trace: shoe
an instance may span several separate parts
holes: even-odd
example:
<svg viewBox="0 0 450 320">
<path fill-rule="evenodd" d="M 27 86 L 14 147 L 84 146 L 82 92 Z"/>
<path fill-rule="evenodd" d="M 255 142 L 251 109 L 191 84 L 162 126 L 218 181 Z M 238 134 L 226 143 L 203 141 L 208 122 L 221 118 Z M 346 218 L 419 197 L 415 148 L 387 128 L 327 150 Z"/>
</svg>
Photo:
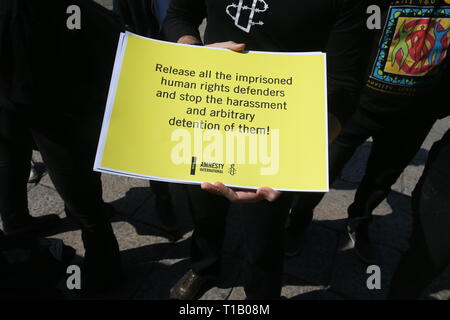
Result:
<svg viewBox="0 0 450 320">
<path fill-rule="evenodd" d="M 33 161 L 31 161 L 31 165 L 30 174 L 29 176 L 28 183 L 38 183 L 44 175 L 45 169 L 44 170 L 42 165 L 39 169 Z"/>
<path fill-rule="evenodd" d="M 22 233 L 37 233 L 46 231 L 55 227 L 60 223 L 60 217 L 55 214 L 48 215 L 37 217 L 30 217 L 29 221 L 23 225 L 12 227 L 4 226 L 4 231 L 5 235 L 14 235 Z"/>
<path fill-rule="evenodd" d="M 204 292 L 210 287 L 213 279 L 213 277 L 201 276 L 197 275 L 191 270 L 189 270 L 175 285 L 171 290 L 169 298 L 173 300 L 193 300 L 200 296 Z"/>
<path fill-rule="evenodd" d="M 376 257 L 375 250 L 370 240 L 368 230 L 369 223 L 369 219 L 365 218 L 349 218 L 348 220 L 346 229 L 350 239 L 352 242 L 354 250 L 357 255 L 364 263 L 369 264 L 374 264 L 376 261 Z"/>
<path fill-rule="evenodd" d="M 35 168 L 33 167 L 31 167 L 30 171 L 29 180 L 28 178 L 28 183 L 35 183 L 39 180 L 39 176 Z"/>
</svg>

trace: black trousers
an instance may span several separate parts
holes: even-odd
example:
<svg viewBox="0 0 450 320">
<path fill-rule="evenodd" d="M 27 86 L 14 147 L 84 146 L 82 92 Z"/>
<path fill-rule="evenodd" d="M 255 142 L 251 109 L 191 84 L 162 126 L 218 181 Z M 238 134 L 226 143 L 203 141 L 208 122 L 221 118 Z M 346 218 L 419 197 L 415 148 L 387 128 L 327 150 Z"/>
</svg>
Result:
<svg viewBox="0 0 450 320">
<path fill-rule="evenodd" d="M 238 204 L 240 212 L 240 221 L 243 227 L 244 239 L 247 251 L 244 263 L 244 288 L 248 299 L 279 299 L 281 292 L 283 264 L 284 224 L 289 211 L 291 200 L 291 194 L 285 193 L 275 202 L 264 201 L 257 203 Z M 205 192 L 198 186 L 187 186 L 191 202 L 195 229 L 191 241 L 191 262 L 193 271 L 197 274 L 205 276 L 217 276 L 220 270 L 221 256 L 225 234 L 226 218 L 230 203 L 227 199 Z"/>
<path fill-rule="evenodd" d="M 366 217 L 370 220 L 373 210 L 384 200 L 391 190 L 392 186 L 420 148 L 436 119 L 424 112 L 414 111 L 405 112 L 405 116 L 377 119 L 377 116 L 360 109 L 349 121 L 343 131 L 329 147 L 329 173 L 330 183 L 333 183 L 359 146 L 363 144 L 370 136 L 374 139 L 367 165 L 365 174 L 357 190 L 354 201 L 348 209 L 349 217 Z M 297 195 L 293 205 L 296 209 L 290 217 L 292 224 L 300 229 L 306 228 L 312 220 L 314 208 L 319 204 L 324 195 L 323 193 L 302 193 Z"/>
<path fill-rule="evenodd" d="M 443 139 L 433 145 L 423 174 L 413 193 L 412 207 L 414 220 L 413 229 L 410 241 L 410 247 L 401 260 L 392 280 L 389 299 L 416 299 L 450 263 L 450 143 L 450 131 L 448 131 Z"/>
<path fill-rule="evenodd" d="M 64 201 L 68 214 L 80 224 L 82 231 L 82 237 L 85 248 L 85 266 L 90 273 L 97 275 L 105 275 L 109 272 L 120 271 L 120 261 L 118 245 L 111 226 L 106 214 L 106 208 L 102 198 L 102 187 L 99 173 L 92 172 L 101 120 L 101 115 L 92 115 L 79 118 L 51 113 L 31 112 L 32 106 L 23 106 L 24 112 L 0 109 L 0 212 L 4 226 L 17 226 L 27 222 L 30 218 L 27 200 L 27 182 L 29 174 L 32 142 L 36 144 L 48 169 L 49 174 L 58 192 Z"/>
</svg>

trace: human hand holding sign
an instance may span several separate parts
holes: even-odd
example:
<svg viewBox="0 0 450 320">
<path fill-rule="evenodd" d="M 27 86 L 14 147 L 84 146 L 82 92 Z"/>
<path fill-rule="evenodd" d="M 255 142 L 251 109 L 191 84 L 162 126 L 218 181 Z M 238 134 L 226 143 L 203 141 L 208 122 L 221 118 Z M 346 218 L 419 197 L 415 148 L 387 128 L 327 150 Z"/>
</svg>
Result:
<svg viewBox="0 0 450 320">
<path fill-rule="evenodd" d="M 240 52 L 244 51 L 246 46 L 245 44 L 241 44 L 231 41 L 226 41 L 228 42 L 213 43 L 215 44 L 206 45 L 207 47 L 211 47 L 227 49 L 238 52 Z"/>
<path fill-rule="evenodd" d="M 272 189 L 268 187 L 263 187 L 256 190 L 233 189 L 226 186 L 222 182 L 210 183 L 205 182 L 201 184 L 201 188 L 206 191 L 226 198 L 232 202 L 239 202 L 243 203 L 248 202 L 257 202 L 265 200 L 272 202 L 278 199 L 281 194 L 281 192 Z"/>
<path fill-rule="evenodd" d="M 207 47 L 211 47 L 227 49 L 238 52 L 244 51 L 246 46 L 245 44 L 241 44 L 231 41 L 227 41 L 225 42 L 214 43 L 212 44 L 206 45 Z M 178 39 L 177 43 L 193 45 L 197 45 L 202 43 L 199 39 L 193 36 L 189 35 L 185 35 Z"/>
</svg>

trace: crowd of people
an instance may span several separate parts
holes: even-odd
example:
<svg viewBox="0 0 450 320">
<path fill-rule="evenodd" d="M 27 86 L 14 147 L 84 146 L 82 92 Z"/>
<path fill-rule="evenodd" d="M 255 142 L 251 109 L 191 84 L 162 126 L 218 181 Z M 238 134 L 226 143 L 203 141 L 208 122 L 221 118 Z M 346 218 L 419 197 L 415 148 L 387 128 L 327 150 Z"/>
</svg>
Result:
<svg viewBox="0 0 450 320">
<path fill-rule="evenodd" d="M 29 214 L 27 198 L 27 182 L 30 178 L 32 149 L 40 152 L 56 189 L 64 201 L 66 214 L 80 224 L 85 251 L 82 288 L 88 292 L 104 292 L 120 286 L 123 278 L 119 247 L 109 220 L 114 209 L 103 201 L 100 175 L 92 170 L 119 34 L 126 30 L 148 37 L 184 44 L 217 47 L 240 52 L 247 50 L 282 52 L 327 52 L 329 128 L 329 180 L 333 182 L 359 146 L 371 137 L 373 144 L 364 177 L 349 208 L 346 230 L 354 246 L 354 250 L 365 264 L 376 264 L 375 251 L 369 235 L 372 212 L 388 195 L 392 186 L 419 149 L 435 121 L 450 114 L 450 102 L 444 95 L 449 84 L 450 0 L 399 0 L 393 1 L 369 0 L 116 0 L 113 13 L 90 0 L 56 0 L 41 2 L 26 0 L 0 0 L 0 210 L 3 226 L 0 236 L 0 267 L 11 265 L 1 252 L 20 243 L 21 247 L 37 245 L 35 235 L 58 224 L 58 215 L 34 217 Z M 184 190 L 189 198 L 194 229 L 190 242 L 190 268 L 171 290 L 171 299 L 194 299 L 219 276 L 228 210 L 232 204 L 239 208 L 246 250 L 243 271 L 246 299 L 279 299 L 281 292 L 284 257 L 298 254 L 316 207 L 325 194 L 281 192 L 263 186 L 255 191 L 232 189 L 218 182 L 186 186 Z M 403 257 L 392 279 L 389 299 L 417 298 L 450 261 L 450 131 L 432 147 L 423 175 L 412 196 L 414 225 L 408 250 Z M 151 189 L 156 196 L 156 210 L 166 230 L 173 231 L 179 227 L 174 214 L 168 183 L 150 181 Z M 75 4 L 82 8 L 82 28 L 73 30 L 66 26 L 67 7 Z M 380 20 L 380 29 L 368 26 L 368 7 L 375 8 L 375 18 Z M 199 27 L 206 18 L 204 37 L 200 36 Z"/>
</svg>

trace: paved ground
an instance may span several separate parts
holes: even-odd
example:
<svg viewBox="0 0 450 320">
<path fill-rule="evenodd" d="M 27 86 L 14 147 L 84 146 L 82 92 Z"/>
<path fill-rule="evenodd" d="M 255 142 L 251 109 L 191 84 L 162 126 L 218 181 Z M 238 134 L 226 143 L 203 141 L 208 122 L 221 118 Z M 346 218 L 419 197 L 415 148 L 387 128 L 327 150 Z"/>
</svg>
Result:
<svg viewBox="0 0 450 320">
<path fill-rule="evenodd" d="M 344 231 L 347 206 L 352 202 L 357 184 L 361 179 L 371 142 L 366 142 L 353 157 L 340 179 L 315 212 L 315 219 L 307 234 L 305 249 L 300 255 L 287 259 L 284 272 L 284 285 L 282 295 L 289 299 L 383 299 L 389 287 L 390 279 L 402 253 L 407 249 L 411 223 L 410 212 L 410 194 L 422 170 L 429 148 L 450 126 L 450 118 L 437 123 L 420 151 L 395 186 L 395 191 L 375 210 L 375 217 L 371 227 L 371 236 L 376 245 L 378 262 L 382 270 L 382 290 L 370 291 L 366 288 L 366 268 L 349 248 L 349 241 Z M 168 299 L 170 287 L 188 270 L 189 242 L 193 224 L 186 209 L 186 199 L 180 187 L 173 187 L 171 191 L 176 203 L 176 212 L 183 224 L 183 237 L 173 244 L 169 240 L 170 236 L 159 231 L 153 208 L 153 197 L 147 181 L 104 175 L 104 197 L 121 213 L 113 219 L 114 230 L 119 242 L 127 276 L 125 288 L 121 292 L 100 298 L 139 299 Z M 201 299 L 243 299 L 241 268 L 243 249 L 239 220 L 236 211 L 230 210 L 224 255 L 224 273 L 218 286 L 205 293 Z M 62 202 L 47 175 L 39 183 L 28 187 L 31 213 L 37 215 L 56 213 L 63 218 L 63 225 L 48 236 L 60 239 L 77 249 L 77 255 L 84 256 L 78 227 L 65 216 Z M 422 298 L 426 299 L 450 299 L 450 270 L 446 271 L 431 287 Z M 111 0 L 101 1 L 104 5 L 110 6 Z M 39 153 L 33 156 L 39 162 Z"/>
</svg>

